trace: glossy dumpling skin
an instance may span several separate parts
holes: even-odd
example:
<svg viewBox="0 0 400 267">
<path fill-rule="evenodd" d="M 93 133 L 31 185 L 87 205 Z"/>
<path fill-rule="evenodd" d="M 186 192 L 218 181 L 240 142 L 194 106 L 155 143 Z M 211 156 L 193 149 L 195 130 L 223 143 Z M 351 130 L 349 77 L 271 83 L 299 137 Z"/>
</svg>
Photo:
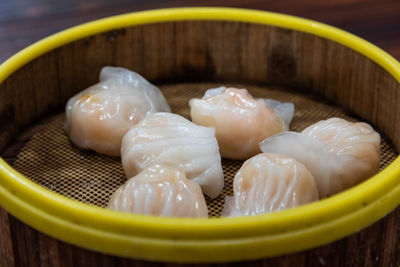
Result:
<svg viewBox="0 0 400 267">
<path fill-rule="evenodd" d="M 308 127 L 301 133 L 288 132 L 282 133 L 267 139 L 260 144 L 261 149 L 264 152 L 285 154 L 296 159 L 304 164 L 308 168 L 315 178 L 321 198 L 332 195 L 355 185 L 375 174 L 379 170 L 380 156 L 380 136 L 369 124 L 360 122 L 354 123 L 338 118 L 333 118 L 321 121 Z"/>
<path fill-rule="evenodd" d="M 122 186 L 115 191 L 109 202 L 108 208 L 119 211 L 130 213 L 172 217 L 208 217 L 208 210 L 205 199 L 199 185 L 195 182 L 188 179 L 183 171 L 176 168 L 165 165 L 160 165 L 156 164 L 148 167 L 141 172 L 136 176 L 131 178 Z"/>
<path fill-rule="evenodd" d="M 214 129 L 200 126 L 194 124 L 188 120 L 176 114 L 168 113 L 156 113 L 149 116 L 130 129 L 123 139 L 121 150 L 121 156 L 123 168 L 127 177 L 132 177 L 151 164 L 156 163 L 179 167 L 180 169 L 184 170 L 188 178 L 193 180 L 200 185 L 204 193 L 211 197 L 215 197 L 219 195 L 222 190 L 224 182 L 220 155 Z"/>
<path fill-rule="evenodd" d="M 123 68 L 111 67 L 105 67 L 101 70 L 99 83 L 92 86 L 86 89 L 69 99 L 66 108 L 66 118 L 65 129 L 70 138 L 73 143 L 82 148 L 95 150 L 97 152 L 112 156 L 120 156 L 121 142 L 124 135 L 129 129 L 143 118 L 153 113 L 160 111 L 170 112 L 170 108 L 166 102 L 164 97 L 159 89 L 151 84 L 142 77 L 136 73 Z"/>
<path fill-rule="evenodd" d="M 254 215 L 278 211 L 299 206 L 308 203 L 318 200 L 318 192 L 313 177 L 303 164 L 293 159 L 283 155 L 262 153 L 247 160 L 240 169 L 234 178 L 233 185 L 234 196 L 226 198 L 223 216 L 241 216 Z"/>
<path fill-rule="evenodd" d="M 216 136 L 220 148 L 221 156 L 225 158 L 238 159 L 246 159 L 261 152 L 258 143 L 270 136 L 288 129 L 288 126 L 293 115 L 294 107 L 292 103 L 282 103 L 277 101 L 260 99 L 255 99 L 250 95 L 246 89 L 220 87 L 220 88 L 208 89 L 202 99 L 194 99 L 190 100 L 189 104 L 191 108 L 191 117 L 193 122 L 199 125 L 216 128 Z"/>
</svg>

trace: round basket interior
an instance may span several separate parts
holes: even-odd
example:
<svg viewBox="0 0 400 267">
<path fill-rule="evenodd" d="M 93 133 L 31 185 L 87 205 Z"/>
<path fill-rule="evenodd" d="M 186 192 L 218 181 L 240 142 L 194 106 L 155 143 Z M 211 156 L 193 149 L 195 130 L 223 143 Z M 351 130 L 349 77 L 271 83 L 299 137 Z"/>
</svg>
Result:
<svg viewBox="0 0 400 267">
<path fill-rule="evenodd" d="M 125 183 L 127 179 L 123 171 L 120 158 L 103 155 L 90 150 L 84 150 L 72 144 L 64 130 L 65 116 L 63 112 L 56 113 L 43 119 L 21 135 L 26 141 L 18 142 L 4 153 L 9 154 L 9 159 L 15 169 L 33 181 L 53 191 L 73 199 L 101 207 L 106 207 L 112 194 L 119 187 Z M 248 89 L 253 96 L 276 99 L 286 102 L 291 102 L 295 104 L 296 110 L 291 126 L 292 131 L 301 131 L 306 127 L 321 120 L 333 117 L 339 117 L 351 121 L 361 120 L 356 115 L 349 113 L 339 106 L 311 96 L 302 94 L 281 86 L 258 86 L 250 84 L 231 84 L 227 85 Z M 191 98 L 201 98 L 206 89 L 221 86 L 221 83 L 212 83 L 200 82 L 196 83 L 180 82 L 176 83 L 159 85 L 168 102 L 171 106 L 173 112 L 190 119 L 190 110 L 188 103 Z M 213 199 L 206 197 L 210 217 L 219 217 L 225 204 L 225 196 L 233 196 L 233 178 L 244 162 L 240 160 L 222 159 L 222 163 L 224 174 L 224 189 L 218 197 Z M 396 158 L 398 154 L 391 144 L 389 138 L 383 137 L 381 143 L 381 170 L 387 166 Z"/>
<path fill-rule="evenodd" d="M 400 110 L 397 105 L 400 99 L 400 84 L 384 67 L 364 55 L 340 43 L 308 33 L 283 27 L 246 22 L 217 20 L 183 20 L 128 26 L 99 33 L 62 45 L 39 56 L 21 67 L 0 84 L 0 147 L 3 157 L 18 171 L 34 182 L 61 195 L 95 206 L 105 207 L 113 191 L 126 181 L 119 159 L 98 154 L 94 152 L 80 149 L 71 144 L 63 129 L 63 110 L 68 99 L 80 91 L 98 82 L 98 75 L 103 66 L 119 66 L 135 71 L 153 83 L 159 86 L 174 112 L 189 118 L 189 99 L 203 96 L 206 89 L 223 85 L 245 88 L 255 97 L 271 98 L 295 103 L 295 115 L 291 126 L 291 130 L 300 131 L 312 123 L 331 117 L 340 117 L 353 121 L 364 121 L 370 123 L 382 136 L 381 148 L 382 152 L 381 170 L 385 169 L 397 157 L 400 144 Z M 232 194 L 232 180 L 243 161 L 222 159 L 226 185 L 223 192 L 217 199 L 207 199 L 210 217 L 219 217 L 224 204 L 224 197 Z M 231 260 L 280 254 L 283 250 L 264 253 L 259 250 L 253 254 L 217 256 L 217 249 L 212 260 Z M 138 257 L 166 260 L 171 260 L 165 252 L 160 258 L 143 254 Z M 188 261 L 201 261 L 201 252 L 187 256 Z M 302 246 L 291 246 L 287 250 L 292 251 L 319 244 L 306 244 Z M 345 230 L 329 240 L 334 240 L 355 230 Z M 92 249 L 102 250 L 93 244 Z"/>
</svg>

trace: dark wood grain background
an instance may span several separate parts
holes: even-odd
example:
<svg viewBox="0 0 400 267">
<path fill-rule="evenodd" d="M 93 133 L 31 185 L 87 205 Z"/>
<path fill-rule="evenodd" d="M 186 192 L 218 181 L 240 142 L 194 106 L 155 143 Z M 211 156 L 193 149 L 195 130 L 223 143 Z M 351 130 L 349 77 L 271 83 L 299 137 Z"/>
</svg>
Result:
<svg viewBox="0 0 400 267">
<path fill-rule="evenodd" d="M 207 1 L 181 0 L 68 0 L 0 0 L 0 62 L 1 62 L 28 45 L 48 35 L 69 27 L 98 18 L 135 11 L 158 8 L 186 6 L 224 6 L 257 9 L 278 12 L 312 19 L 338 27 L 362 37 L 380 47 L 396 58 L 400 60 L 400 1 L 396 0 L 327 0 L 323 1 L 315 0 L 211 0 Z"/>
<path fill-rule="evenodd" d="M 95 19 L 128 12 L 157 8 L 188 6 L 223 6 L 247 8 L 279 12 L 309 18 L 341 28 L 368 40 L 386 51 L 400 61 L 400 0 L 330 0 L 322 1 L 300 0 L 250 0 L 210 1 L 156 0 L 100 0 L 96 1 L 62 0 L 0 0 L 0 63 L 16 52 L 40 39 L 65 28 Z M 400 207 L 375 224 L 349 237 L 319 248 L 276 258 L 233 264 L 239 266 L 396 266 L 400 266 Z M 164 264 L 131 260 L 89 252 L 68 244 L 63 243 L 35 231 L 0 209 L 0 266 L 141 266 L 146 265 L 159 266 Z M 7 222 L 11 222 L 12 228 L 8 227 Z M 16 232 L 10 239 L 10 232 Z M 174 266 L 172 263 L 164 266 Z M 195 266 L 209 266 L 204 264 Z"/>
</svg>

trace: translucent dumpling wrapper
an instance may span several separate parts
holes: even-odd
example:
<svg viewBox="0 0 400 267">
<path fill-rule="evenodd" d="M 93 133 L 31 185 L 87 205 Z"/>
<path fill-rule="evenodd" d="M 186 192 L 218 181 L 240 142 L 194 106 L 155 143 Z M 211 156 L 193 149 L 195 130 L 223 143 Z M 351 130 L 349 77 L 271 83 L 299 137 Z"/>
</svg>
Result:
<svg viewBox="0 0 400 267">
<path fill-rule="evenodd" d="M 170 112 L 170 108 L 161 92 L 158 88 L 151 84 L 138 74 L 123 68 L 111 67 L 105 67 L 101 70 L 99 83 L 92 86 L 86 89 L 69 99 L 66 108 L 66 118 L 65 129 L 70 138 L 73 143 L 82 148 L 96 150 L 94 151 L 112 156 L 120 156 L 121 142 L 123 137 L 128 130 L 142 119 L 150 114 L 161 111 Z"/>
<path fill-rule="evenodd" d="M 178 115 L 170 113 L 156 113 L 144 119 L 128 131 L 128 133 L 124 136 L 121 149 L 121 156 L 123 168 L 127 177 L 132 177 L 151 164 L 167 164 L 171 166 L 175 166 L 185 171 L 188 178 L 193 180 L 200 185 L 204 193 L 211 197 L 215 197 L 219 195 L 223 187 L 224 181 L 220 155 L 217 141 L 215 137 L 215 130 L 211 128 L 199 126 Z"/>
<path fill-rule="evenodd" d="M 156 164 L 148 167 L 141 172 L 136 176 L 131 178 L 122 186 L 115 191 L 109 202 L 108 208 L 119 211 L 131 213 L 171 217 L 208 217 L 208 210 L 204 196 L 199 185 L 194 181 L 187 179 L 183 171 L 176 168 L 165 165 L 160 165 Z"/>
<path fill-rule="evenodd" d="M 316 181 L 321 198 L 329 196 L 351 187 L 359 183 L 373 175 L 379 170 L 380 156 L 380 136 L 369 124 L 360 122 L 354 123 L 338 118 L 333 118 L 321 121 L 306 128 L 302 133 L 286 132 L 276 135 L 267 139 L 260 144 L 260 147 L 263 152 L 284 154 L 294 158 L 303 163 L 310 171 L 313 175 Z"/>
<path fill-rule="evenodd" d="M 278 211 L 295 207 L 318 200 L 318 191 L 312 174 L 308 171 L 304 165 L 294 159 L 283 155 L 264 153 L 255 156 L 247 160 L 240 169 L 234 178 L 233 185 L 234 196 L 226 198 L 223 216 L 241 216 L 254 215 Z"/>
<path fill-rule="evenodd" d="M 293 116 L 294 106 L 292 103 L 283 103 L 275 100 L 267 99 L 256 99 L 251 96 L 246 89 L 220 87 L 220 88 L 208 89 L 202 99 L 191 99 L 189 103 L 191 110 L 191 117 L 193 122 L 199 125 L 216 128 L 216 136 L 220 148 L 221 156 L 225 158 L 238 159 L 246 159 L 261 152 L 258 145 L 261 141 L 270 136 L 289 129 L 289 125 Z"/>
</svg>

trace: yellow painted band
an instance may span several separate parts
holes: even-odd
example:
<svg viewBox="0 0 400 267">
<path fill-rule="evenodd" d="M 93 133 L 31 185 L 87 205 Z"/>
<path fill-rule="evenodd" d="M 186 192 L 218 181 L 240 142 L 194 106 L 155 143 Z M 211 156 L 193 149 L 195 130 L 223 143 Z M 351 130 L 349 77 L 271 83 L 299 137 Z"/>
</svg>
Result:
<svg viewBox="0 0 400 267">
<path fill-rule="evenodd" d="M 162 218 L 115 212 L 69 199 L 40 186 L 21 175 L 2 160 L 0 160 L 0 203 L 9 212 L 35 228 L 59 239 L 98 251 L 129 257 L 167 261 L 201 262 L 239 260 L 266 257 L 313 247 L 335 240 L 354 232 L 379 219 L 397 206 L 400 201 L 400 157 L 380 173 L 363 183 L 333 197 L 294 209 L 280 212 L 250 217 L 236 218 L 205 219 Z M 368 57 L 380 65 L 400 81 L 400 64 L 385 52 L 358 37 L 333 27 L 316 22 L 291 16 L 267 12 L 228 8 L 177 8 L 139 12 L 107 18 L 84 24 L 53 35 L 34 44 L 15 55 L 0 66 L 0 83 L 21 67 L 30 61 L 53 49 L 78 39 L 114 29 L 150 23 L 183 20 L 216 20 L 237 21 L 278 26 L 306 32 L 332 40 L 351 48 Z"/>
<path fill-rule="evenodd" d="M 172 8 L 170 9 L 164 9 L 138 12 L 115 16 L 87 23 L 62 31 L 44 39 L 32 45 L 18 53 L 0 66 L 0 83 L 17 69 L 38 56 L 60 46 L 82 38 L 102 32 L 125 27 L 146 24 L 170 21 L 191 20 L 214 20 L 237 21 L 264 24 L 282 27 L 309 33 L 335 41 L 353 49 L 370 58 L 383 67 L 400 82 L 400 76 L 399 71 L 400 65 L 397 61 L 385 52 L 368 42 L 358 37 L 347 32 L 325 24 L 310 20 L 287 15 L 261 11 L 232 8 Z"/>
</svg>

